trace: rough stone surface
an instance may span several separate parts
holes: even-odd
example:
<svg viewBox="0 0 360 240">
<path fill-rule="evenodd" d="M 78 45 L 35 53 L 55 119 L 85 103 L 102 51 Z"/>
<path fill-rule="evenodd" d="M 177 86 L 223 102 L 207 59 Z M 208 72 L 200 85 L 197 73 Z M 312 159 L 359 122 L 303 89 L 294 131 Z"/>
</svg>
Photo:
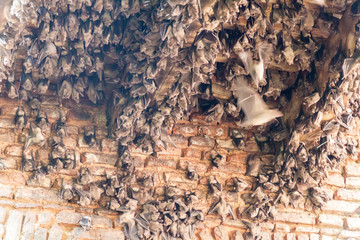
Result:
<svg viewBox="0 0 360 240">
<path fill-rule="evenodd" d="M 339 235 L 339 237 L 348 238 L 359 238 L 360 236 L 360 231 L 356 231 L 342 230 Z"/>
<path fill-rule="evenodd" d="M 63 232 L 61 228 L 58 224 L 54 224 L 49 231 L 49 235 L 48 240 L 61 240 L 62 238 L 62 236 Z"/>
<path fill-rule="evenodd" d="M 215 140 L 210 138 L 211 137 L 205 136 L 198 136 L 194 137 L 191 137 L 190 140 L 190 146 L 206 147 L 210 148 L 214 146 L 215 144 Z"/>
<path fill-rule="evenodd" d="M 274 240 L 283 240 L 284 236 L 284 234 L 282 233 L 276 233 L 278 232 L 274 233 Z"/>
<path fill-rule="evenodd" d="M 297 236 L 297 240 L 309 240 L 309 236 L 306 234 L 301 234 Z"/>
<path fill-rule="evenodd" d="M 360 205 L 359 203 L 342 201 L 336 200 L 333 200 L 329 201 L 324 205 L 323 210 L 328 211 L 342 213 L 351 213 L 355 211 Z"/>
<path fill-rule="evenodd" d="M 50 222 L 51 218 L 51 214 L 47 212 L 41 212 L 43 213 L 39 213 L 37 219 L 38 219 L 37 223 L 40 224 L 46 224 Z"/>
<path fill-rule="evenodd" d="M 321 238 L 321 240 L 334 240 L 334 238 L 330 236 L 324 235 L 322 235 Z"/>
<path fill-rule="evenodd" d="M 296 239 L 296 235 L 293 233 L 289 233 L 287 234 L 286 235 L 286 240 L 295 240 Z"/>
<path fill-rule="evenodd" d="M 0 223 L 4 223 L 6 215 L 7 212 L 5 208 L 1 207 L 0 208 Z"/>
<path fill-rule="evenodd" d="M 59 194 L 57 190 L 53 189 L 33 188 L 25 188 L 21 189 L 18 189 L 15 194 L 15 199 L 23 199 L 40 200 L 48 202 L 55 202 L 59 203 L 64 202 L 60 197 L 59 199 Z"/>
<path fill-rule="evenodd" d="M 5 236 L 4 240 L 12 240 L 19 239 L 20 237 L 20 232 L 23 219 L 23 212 L 21 212 L 16 210 L 12 210 L 9 212 L 9 216 L 6 223 L 5 230 L 6 228 Z"/>
<path fill-rule="evenodd" d="M 318 234 L 311 233 L 310 236 L 310 240 L 319 240 L 320 239 L 320 235 Z"/>
<path fill-rule="evenodd" d="M 60 223 L 73 225 L 77 225 L 81 218 L 81 214 L 80 213 L 76 213 L 67 211 L 60 211 L 56 216 L 56 220 L 60 225 Z"/>
<path fill-rule="evenodd" d="M 315 216 L 312 214 L 304 212 L 280 212 L 275 216 L 275 220 L 280 221 L 282 221 L 294 223 L 313 224 L 315 224 Z"/>
<path fill-rule="evenodd" d="M 34 234 L 36 217 L 36 213 L 32 212 L 33 211 L 29 211 L 25 213 L 24 221 L 22 229 L 21 238 L 22 239 L 32 239 Z"/>
<path fill-rule="evenodd" d="M 325 225 L 341 227 L 343 226 L 343 221 L 341 217 L 336 215 L 324 214 L 320 214 L 319 218 L 319 222 L 321 225 Z"/>
<path fill-rule="evenodd" d="M 315 227 L 301 226 L 297 226 L 295 229 L 296 232 L 300 232 L 313 233 L 318 233 L 319 231 L 319 229 Z"/>
<path fill-rule="evenodd" d="M 360 218 L 358 217 L 348 217 L 350 218 L 346 218 L 345 223 L 345 225 L 346 229 L 351 230 L 360 230 Z"/>
<path fill-rule="evenodd" d="M 325 182 L 330 185 L 336 186 L 339 187 L 345 187 L 345 184 L 343 176 L 339 174 L 330 174 L 326 180 Z"/>
<path fill-rule="evenodd" d="M 349 188 L 360 188 L 360 177 L 347 177 L 345 183 L 346 181 L 346 187 Z"/>
<path fill-rule="evenodd" d="M 337 228 L 321 228 L 320 231 L 321 234 L 330 235 L 336 235 L 340 234 L 341 229 Z"/>
<path fill-rule="evenodd" d="M 347 164 L 345 167 L 345 172 L 347 177 L 352 176 L 360 176 L 360 166 L 356 164 Z"/>
<path fill-rule="evenodd" d="M 45 228 L 38 228 L 35 232 L 34 236 L 34 240 L 46 240 L 47 236 L 47 229 Z"/>
<path fill-rule="evenodd" d="M 337 196 L 342 200 L 346 200 L 353 201 L 351 200 L 360 201 L 360 190 L 355 190 L 343 189 L 339 189 L 337 192 Z"/>
<path fill-rule="evenodd" d="M 277 231 L 290 232 L 290 228 L 289 225 L 281 223 L 277 223 L 275 226 L 275 228 Z"/>
</svg>

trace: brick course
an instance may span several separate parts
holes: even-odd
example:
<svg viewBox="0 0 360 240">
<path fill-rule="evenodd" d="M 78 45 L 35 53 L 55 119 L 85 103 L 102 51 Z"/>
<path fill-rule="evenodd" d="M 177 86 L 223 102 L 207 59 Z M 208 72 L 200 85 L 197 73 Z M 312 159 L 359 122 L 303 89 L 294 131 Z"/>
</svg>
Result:
<svg viewBox="0 0 360 240">
<path fill-rule="evenodd" d="M 26 184 L 30 173 L 20 171 L 22 150 L 27 135 L 28 127 L 22 133 L 14 129 L 13 121 L 14 107 L 7 105 L 8 112 L 0 120 L 0 152 L 7 170 L 0 170 L 0 238 L 9 239 L 55 239 L 91 239 L 124 240 L 123 228 L 116 222 L 119 214 L 100 208 L 95 204 L 83 208 L 75 203 L 70 203 L 59 198 L 59 186 L 56 179 L 75 179 L 80 167 L 88 167 L 97 181 L 103 180 L 106 172 L 116 172 L 115 162 L 118 161 L 116 140 L 105 138 L 106 132 L 105 120 L 101 114 L 95 114 L 93 109 L 87 108 L 83 117 L 73 111 L 68 113 L 67 131 L 68 135 L 64 140 L 66 147 L 76 151 L 78 165 L 76 169 L 63 169 L 48 175 L 51 181 L 51 187 L 33 187 Z M 236 219 L 232 219 L 228 216 L 223 222 L 217 214 L 208 215 L 202 227 L 197 230 L 196 239 L 206 240 L 217 239 L 243 240 L 247 229 L 242 220 L 241 212 L 247 207 L 242 196 L 253 191 L 253 177 L 244 176 L 246 169 L 246 158 L 251 153 L 260 151 L 253 137 L 249 138 L 245 146 L 238 148 L 228 136 L 228 125 L 207 124 L 200 119 L 193 118 L 190 122 L 183 120 L 172 131 L 172 139 L 178 147 L 162 150 L 153 156 L 149 156 L 132 146 L 130 148 L 135 159 L 134 164 L 138 172 L 153 174 L 156 184 L 155 194 L 163 194 L 166 184 L 175 185 L 184 190 L 193 190 L 197 192 L 200 200 L 199 207 L 206 213 L 213 201 L 208 194 L 208 177 L 215 175 L 224 188 L 222 193 L 235 212 Z M 296 208 L 278 207 L 278 214 L 275 219 L 261 224 L 261 235 L 263 240 L 319 240 L 359 238 L 360 224 L 358 218 L 360 211 L 360 164 L 349 160 L 342 168 L 329 171 L 329 178 L 323 182 L 333 199 L 327 203 L 322 211 L 314 212 L 305 210 L 303 204 Z M 91 148 L 83 142 L 83 127 L 97 125 L 98 146 Z M 240 193 L 229 192 L 230 186 L 225 184 L 231 177 L 240 177 L 249 183 L 249 187 Z M 36 159 L 45 163 L 49 162 L 49 153 L 51 146 L 48 142 L 44 147 L 32 146 Z M 46 133 L 48 138 L 58 117 L 58 108 L 55 109 L 51 102 L 46 102 L 50 125 Z M 213 148 L 225 157 L 226 164 L 217 168 L 212 166 L 209 155 Z M 199 175 L 199 181 L 188 180 L 185 175 L 187 164 L 194 166 Z M 91 231 L 85 231 L 79 225 L 79 221 L 84 215 L 91 216 L 93 225 Z M 271 163 L 272 156 L 266 156 L 263 160 Z"/>
</svg>

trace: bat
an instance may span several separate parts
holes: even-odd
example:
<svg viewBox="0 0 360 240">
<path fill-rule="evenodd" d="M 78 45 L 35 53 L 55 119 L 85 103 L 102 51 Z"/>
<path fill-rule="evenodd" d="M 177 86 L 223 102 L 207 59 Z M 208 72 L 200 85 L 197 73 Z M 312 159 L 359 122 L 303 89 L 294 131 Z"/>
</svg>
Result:
<svg viewBox="0 0 360 240">
<path fill-rule="evenodd" d="M 254 61 L 251 57 L 251 56 L 250 52 L 247 52 L 243 51 L 239 53 L 238 54 L 238 55 L 244 66 L 246 70 L 250 75 L 255 84 L 256 88 L 260 87 L 259 86 L 259 83 L 266 82 L 265 77 L 265 65 L 268 60 L 270 55 L 272 54 L 273 48 L 271 44 L 260 44 L 259 47 L 258 51 L 259 55 L 259 61 Z"/>
<path fill-rule="evenodd" d="M 236 78 L 232 86 L 234 95 L 237 99 L 238 107 L 242 107 L 241 108 L 245 114 L 244 121 L 237 125 L 244 126 L 257 126 L 262 125 L 274 119 L 283 115 L 279 110 L 275 109 L 269 109 L 269 108 L 259 94 L 240 79 Z"/>
</svg>

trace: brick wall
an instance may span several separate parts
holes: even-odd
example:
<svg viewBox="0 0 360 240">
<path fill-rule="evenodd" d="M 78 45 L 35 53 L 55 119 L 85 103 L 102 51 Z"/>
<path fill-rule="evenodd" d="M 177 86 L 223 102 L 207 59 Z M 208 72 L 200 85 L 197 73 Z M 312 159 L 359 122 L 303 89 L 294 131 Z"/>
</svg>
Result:
<svg viewBox="0 0 360 240">
<path fill-rule="evenodd" d="M 85 207 L 62 200 L 59 195 L 61 180 L 75 178 L 80 168 L 88 168 L 96 179 L 105 179 L 105 173 L 116 171 L 115 163 L 117 159 L 117 142 L 106 138 L 105 107 L 95 108 L 85 103 L 77 107 L 64 100 L 62 108 L 55 104 L 58 101 L 50 96 L 42 101 L 42 109 L 47 111 L 50 124 L 44 134 L 48 141 L 52 135 L 53 127 L 59 116 L 59 110 L 66 111 L 68 136 L 63 141 L 67 148 L 75 150 L 77 158 L 77 168 L 68 170 L 64 169 L 47 176 L 49 183 L 43 183 L 39 186 L 28 181 L 32 173 L 21 171 L 22 148 L 29 129 L 28 125 L 22 132 L 14 128 L 13 120 L 19 102 L 1 98 L 0 137 L 1 158 L 7 169 L 0 172 L 0 236 L 5 240 L 22 239 L 125 239 L 116 213 L 102 208 L 95 204 Z M 222 221 L 219 215 L 213 214 L 206 216 L 203 226 L 199 226 L 196 237 L 203 240 L 218 239 L 243 239 L 248 228 L 239 220 L 246 207 L 243 197 L 252 192 L 254 187 L 254 178 L 245 176 L 247 155 L 259 151 L 253 136 L 249 135 L 245 146 L 241 151 L 237 148 L 229 137 L 229 128 L 236 127 L 230 123 L 214 124 L 206 124 L 201 116 L 193 116 L 190 121 L 182 120 L 173 128 L 172 137 L 177 147 L 158 152 L 156 157 L 144 154 L 133 146 L 130 147 L 138 174 L 146 173 L 154 176 L 156 196 L 161 197 L 164 191 L 164 186 L 176 186 L 183 190 L 196 192 L 199 199 L 197 206 L 206 213 L 211 205 L 216 199 L 208 194 L 208 178 L 213 175 L 224 186 L 222 195 L 235 211 L 236 220 L 229 217 Z M 323 183 L 332 199 L 327 203 L 322 211 L 316 212 L 310 211 L 304 199 L 296 208 L 282 206 L 278 206 L 278 214 L 274 220 L 261 223 L 261 235 L 264 240 L 296 239 L 300 240 L 337 239 L 360 239 L 360 164 L 350 160 L 329 173 L 329 178 Z M 83 141 L 83 126 L 96 126 L 98 146 L 90 148 Z M 248 187 L 238 193 L 230 191 L 229 180 L 234 177 L 240 177 L 248 183 Z M 32 146 L 35 158 L 47 163 L 50 147 L 47 143 L 45 147 Z M 211 165 L 210 156 L 213 149 L 226 158 L 226 163 L 217 168 Z M 93 227 L 87 232 L 78 224 L 82 216 L 92 216 Z M 186 178 L 187 165 L 194 167 L 199 175 L 199 179 L 195 182 Z M 30 113 L 29 107 L 25 106 L 26 113 Z"/>
</svg>

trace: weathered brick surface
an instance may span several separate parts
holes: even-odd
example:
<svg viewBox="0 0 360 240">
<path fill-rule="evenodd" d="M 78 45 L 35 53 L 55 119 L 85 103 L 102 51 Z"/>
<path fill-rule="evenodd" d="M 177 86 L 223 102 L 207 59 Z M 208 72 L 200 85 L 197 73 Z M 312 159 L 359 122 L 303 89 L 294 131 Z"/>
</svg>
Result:
<svg viewBox="0 0 360 240">
<path fill-rule="evenodd" d="M 320 233 L 323 235 L 327 235 L 334 236 L 340 234 L 341 229 L 339 228 L 331 228 L 325 227 L 320 229 Z"/>
<path fill-rule="evenodd" d="M 116 164 L 118 158 L 117 155 L 100 154 L 88 153 L 83 153 L 85 154 L 81 155 L 81 162 L 91 164 L 97 163 L 98 164 L 104 164 L 115 165 L 115 162 Z"/>
<path fill-rule="evenodd" d="M 194 137 L 191 137 L 189 142 L 190 146 L 197 147 L 211 148 L 212 147 L 215 145 L 215 140 L 207 136 L 198 136 Z"/>
<path fill-rule="evenodd" d="M 173 134 L 179 134 L 184 136 L 185 137 L 193 136 L 197 135 L 197 131 L 198 127 L 193 125 L 187 124 L 177 124 L 179 125 L 175 125 L 173 129 Z"/>
<path fill-rule="evenodd" d="M 5 148 L 5 154 L 9 156 L 21 157 L 22 155 L 22 147 L 24 146 L 18 145 L 10 145 Z"/>
<path fill-rule="evenodd" d="M 347 177 L 345 181 L 346 183 L 346 188 L 360 188 L 360 177 Z"/>
<path fill-rule="evenodd" d="M 208 194 L 208 176 L 215 175 L 225 188 L 223 194 L 239 219 L 232 220 L 229 216 L 222 222 L 218 214 L 206 215 L 206 220 L 196 233 L 196 239 L 206 240 L 219 239 L 243 240 L 248 227 L 240 220 L 240 214 L 246 207 L 242 194 L 252 192 L 253 178 L 245 177 L 247 156 L 251 153 L 260 151 L 253 137 L 249 138 L 245 146 L 238 148 L 228 136 L 228 124 L 210 125 L 200 119 L 181 120 L 172 131 L 172 139 L 178 147 L 157 152 L 157 156 L 148 156 L 139 149 L 128 148 L 133 151 L 135 170 L 153 174 L 156 183 L 155 194 L 163 194 L 163 185 L 175 185 L 182 189 L 197 191 L 200 201 L 200 208 L 207 212 L 212 201 Z M 124 240 L 123 228 L 116 222 L 117 213 L 95 209 L 96 204 L 86 207 L 80 207 L 75 203 L 69 203 L 59 198 L 59 184 L 46 188 L 31 187 L 25 184 L 30 174 L 20 172 L 22 149 L 29 130 L 28 125 L 23 132 L 13 130 L 13 118 L 16 108 L 5 104 L 8 112 L 0 118 L 0 153 L 8 171 L 0 170 L 0 239 L 14 239 L 18 236 L 22 239 L 46 240 L 51 239 L 89 239 Z M 337 170 L 330 170 L 328 179 L 323 182 L 327 191 L 334 199 L 325 205 L 324 210 L 317 213 L 305 211 L 303 204 L 296 208 L 279 208 L 279 213 L 275 220 L 261 223 L 261 240 L 302 240 L 357 239 L 360 231 L 360 224 L 358 219 L 360 203 L 360 163 L 347 162 Z M 79 167 L 87 166 L 97 181 L 103 180 L 106 172 L 116 172 L 114 164 L 117 160 L 117 141 L 105 137 L 106 133 L 104 108 L 95 113 L 89 106 L 82 110 L 68 112 L 67 132 L 69 137 L 64 138 L 64 144 L 70 149 L 76 150 L 78 168 L 70 170 L 60 170 L 56 173 L 48 175 L 53 185 L 55 178 L 76 178 Z M 97 126 L 98 147 L 90 147 L 83 142 L 83 126 Z M 249 187 L 242 193 L 229 193 L 230 186 L 225 184 L 231 177 L 242 177 L 249 183 Z M 46 108 L 50 122 L 48 129 L 44 131 L 47 137 L 51 136 L 59 111 L 58 107 L 54 108 L 52 101 L 47 101 Z M 216 168 L 211 166 L 209 154 L 213 147 L 226 157 L 226 165 Z M 32 146 L 36 159 L 45 163 L 49 161 L 50 140 L 45 147 Z M 201 176 L 200 181 L 190 181 L 184 176 L 187 164 L 193 165 Z M 89 231 L 84 231 L 79 225 L 79 221 L 84 214 L 92 217 L 93 228 Z M 271 164 L 272 158 L 263 156 L 265 164 Z M 14 225 L 8 222 L 13 222 L 18 219 Z"/>
<path fill-rule="evenodd" d="M 298 226 L 295 228 L 295 232 L 299 232 L 312 233 L 318 233 L 319 231 L 319 229 L 315 227 L 302 226 Z"/>
<path fill-rule="evenodd" d="M 292 233 L 288 233 L 287 235 L 286 233 L 286 240 L 295 240 L 296 239 L 296 235 Z"/>
<path fill-rule="evenodd" d="M 339 235 L 340 239 L 341 237 L 346 238 L 353 238 L 358 239 L 360 236 L 360 231 L 356 231 L 342 230 Z"/>
<path fill-rule="evenodd" d="M 297 236 L 297 239 L 300 240 L 309 240 L 309 236 L 306 234 L 301 234 Z"/>
<path fill-rule="evenodd" d="M 95 215 L 91 217 L 92 219 L 92 221 L 93 227 L 98 228 L 112 228 L 113 223 L 112 223 L 111 219 L 107 218 L 108 217 L 96 216 Z"/>
<path fill-rule="evenodd" d="M 213 137 L 217 139 L 226 139 L 228 136 L 228 130 L 226 127 L 220 126 L 199 126 L 198 131 L 200 135 L 208 135 L 209 137 Z"/>
<path fill-rule="evenodd" d="M 349 230 L 360 230 L 360 218 L 356 217 L 355 218 L 353 217 L 348 217 L 347 219 L 346 217 L 345 224 L 345 228 Z"/>
<path fill-rule="evenodd" d="M 32 212 L 33 211 L 29 211 L 25 213 L 24 222 L 22 227 L 21 238 L 22 239 L 29 239 L 29 240 L 33 239 L 35 229 L 36 213 Z"/>
<path fill-rule="evenodd" d="M 60 211 L 56 216 L 56 222 L 60 224 L 78 225 L 79 222 L 81 218 L 81 214 L 80 213 L 76 213 L 67 211 Z"/>
<path fill-rule="evenodd" d="M 329 175 L 325 182 L 330 185 L 336 186 L 339 187 L 345 187 L 345 184 L 343 176 L 339 174 L 329 174 Z"/>
<path fill-rule="evenodd" d="M 318 234 L 311 233 L 310 236 L 310 240 L 319 240 L 320 239 L 320 235 Z"/>
<path fill-rule="evenodd" d="M 341 217 L 336 215 L 324 214 L 320 214 L 319 218 L 318 219 L 320 225 L 324 225 L 333 226 L 342 227 L 343 225 L 343 221 Z"/>
<path fill-rule="evenodd" d="M 293 223 L 313 224 L 315 224 L 315 215 L 311 214 L 312 213 L 300 212 L 280 212 L 276 215 L 275 220 L 280 221 L 288 222 Z"/>
<path fill-rule="evenodd" d="M 328 202 L 327 202 L 324 207 L 323 210 L 332 212 L 345 213 L 351 213 L 355 211 L 360 205 L 359 203 L 353 202 L 340 201 L 336 200 L 332 200 Z"/>
<path fill-rule="evenodd" d="M 6 231 L 4 240 L 10 240 L 19 239 L 20 237 L 20 232 L 23 220 L 23 212 L 21 212 L 16 210 L 12 210 L 9 212 L 9 216 L 6 223 Z"/>
<path fill-rule="evenodd" d="M 337 191 L 337 195 L 339 199 L 344 200 L 350 200 L 360 201 L 360 190 L 354 190 L 344 189 L 340 189 Z"/>
<path fill-rule="evenodd" d="M 61 228 L 58 224 L 54 224 L 49 231 L 49 235 L 48 240 L 61 240 L 62 238 L 63 232 Z"/>
<path fill-rule="evenodd" d="M 284 236 L 284 234 L 282 233 L 276 233 L 278 232 L 274 233 L 274 240 L 283 240 Z"/>
<path fill-rule="evenodd" d="M 38 201 L 40 200 L 46 202 L 53 202 L 62 203 L 66 202 L 59 198 L 59 194 L 57 190 L 53 189 L 33 188 L 25 188 L 21 189 L 18 189 L 15 194 L 15 199 L 29 199 Z"/>
<path fill-rule="evenodd" d="M 45 228 L 37 228 L 34 235 L 34 240 L 46 240 L 47 236 L 47 229 Z"/>
<path fill-rule="evenodd" d="M 275 226 L 275 230 L 285 232 L 290 232 L 290 228 L 289 225 L 281 223 L 277 223 Z"/>
<path fill-rule="evenodd" d="M 50 213 L 46 212 L 42 212 L 38 214 L 37 217 L 38 220 L 37 221 L 38 224 L 46 224 L 50 222 L 51 221 L 52 215 Z"/>
<path fill-rule="evenodd" d="M 360 165 L 356 164 L 348 164 L 345 166 L 345 170 L 346 176 L 350 177 L 351 176 L 360 176 Z"/>
<path fill-rule="evenodd" d="M 0 208 L 0 223 L 4 223 L 7 212 L 7 210 L 5 208 L 1 207 Z"/>
</svg>

